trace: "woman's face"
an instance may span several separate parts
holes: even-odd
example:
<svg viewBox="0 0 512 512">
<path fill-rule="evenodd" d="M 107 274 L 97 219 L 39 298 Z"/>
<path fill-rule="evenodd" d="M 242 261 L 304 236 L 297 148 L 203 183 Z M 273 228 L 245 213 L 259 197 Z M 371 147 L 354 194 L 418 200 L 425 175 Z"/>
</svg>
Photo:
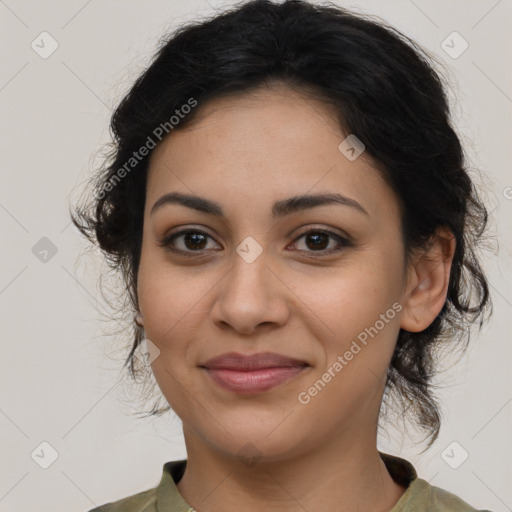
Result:
<svg viewBox="0 0 512 512">
<path fill-rule="evenodd" d="M 275 460 L 330 444 L 341 437 L 367 439 L 374 435 L 385 378 L 400 327 L 401 300 L 407 296 L 398 202 L 396 197 L 364 153 L 354 160 L 352 150 L 339 146 L 345 138 L 327 107 L 288 89 L 266 89 L 253 94 L 215 100 L 205 105 L 197 124 L 172 133 L 152 153 L 148 178 L 141 259 L 138 277 L 138 296 L 147 338 L 161 351 L 152 364 L 153 373 L 168 403 L 183 421 L 185 433 L 225 455 L 243 454 L 248 443 L 260 454 Z M 270 352 L 302 362 L 302 366 L 247 373 L 204 368 L 210 358 L 233 352 L 243 355 Z M 199 211 L 191 203 L 157 201 L 171 192 L 201 198 L 203 206 L 214 202 L 216 212 Z M 310 205 L 287 201 L 296 196 L 314 196 L 339 194 L 347 200 Z"/>
</svg>

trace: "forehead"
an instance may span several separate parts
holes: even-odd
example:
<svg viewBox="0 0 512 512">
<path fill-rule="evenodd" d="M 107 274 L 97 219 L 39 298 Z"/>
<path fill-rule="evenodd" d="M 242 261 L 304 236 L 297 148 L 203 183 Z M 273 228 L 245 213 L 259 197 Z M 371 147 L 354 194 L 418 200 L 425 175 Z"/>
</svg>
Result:
<svg viewBox="0 0 512 512">
<path fill-rule="evenodd" d="M 198 116 L 193 123 L 170 133 L 154 151 L 150 161 L 147 191 L 148 203 L 154 202 L 160 195 L 173 190 L 211 197 L 226 203 L 242 198 L 263 204 L 273 202 L 287 196 L 318 192 L 337 192 L 353 197 L 381 216 L 386 209 L 390 214 L 396 213 L 397 202 L 393 191 L 388 187 L 374 161 L 364 152 L 354 160 L 348 159 L 339 147 L 346 138 L 331 107 L 306 95 L 285 87 L 259 89 L 251 93 L 215 99 L 199 106 Z"/>
</svg>

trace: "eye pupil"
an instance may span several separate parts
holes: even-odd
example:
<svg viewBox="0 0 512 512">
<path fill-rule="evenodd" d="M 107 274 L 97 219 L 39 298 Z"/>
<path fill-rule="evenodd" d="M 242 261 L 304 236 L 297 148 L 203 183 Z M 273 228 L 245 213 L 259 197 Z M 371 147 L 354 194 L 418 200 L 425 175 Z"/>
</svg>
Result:
<svg viewBox="0 0 512 512">
<path fill-rule="evenodd" d="M 186 245 L 188 249 L 203 249 L 205 245 L 206 239 L 206 238 L 203 234 L 199 233 L 194 233 L 190 234 L 190 233 L 185 235 L 185 245 Z M 188 243 L 192 241 L 192 246 Z"/>
<path fill-rule="evenodd" d="M 309 249 L 325 249 L 328 245 L 328 240 L 329 236 L 324 233 L 319 233 L 315 234 L 311 234 L 307 235 L 306 240 L 306 245 L 307 245 Z M 314 243 L 312 244 L 309 243 L 310 240 L 314 240 Z"/>
</svg>

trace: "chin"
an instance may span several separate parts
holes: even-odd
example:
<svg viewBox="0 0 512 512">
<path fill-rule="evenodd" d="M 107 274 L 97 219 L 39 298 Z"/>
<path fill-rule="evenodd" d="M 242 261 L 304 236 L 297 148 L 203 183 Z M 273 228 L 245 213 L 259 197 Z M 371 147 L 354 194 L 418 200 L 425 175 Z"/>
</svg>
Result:
<svg viewBox="0 0 512 512">
<path fill-rule="evenodd" d="M 229 421 L 229 429 L 217 429 L 215 433 L 203 431 L 202 436 L 212 448 L 230 457 L 234 457 L 250 466 L 257 464 L 270 463 L 288 459 L 305 450 L 311 439 L 306 432 L 290 422 L 287 426 L 284 419 L 275 417 L 273 421 L 259 421 L 256 415 L 243 421 Z"/>
</svg>

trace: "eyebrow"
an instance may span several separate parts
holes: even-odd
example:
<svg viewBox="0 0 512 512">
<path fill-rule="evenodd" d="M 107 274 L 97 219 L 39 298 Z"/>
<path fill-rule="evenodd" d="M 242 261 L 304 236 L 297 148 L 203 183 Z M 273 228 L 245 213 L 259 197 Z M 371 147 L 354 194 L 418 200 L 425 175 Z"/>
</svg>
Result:
<svg viewBox="0 0 512 512">
<path fill-rule="evenodd" d="M 368 216 L 370 215 L 365 208 L 356 200 L 340 194 L 334 193 L 321 193 L 317 194 L 307 194 L 295 196 L 275 202 L 272 207 L 272 214 L 273 218 L 280 218 L 296 212 L 319 206 L 338 204 L 350 207 Z M 151 216 L 159 209 L 165 205 L 172 204 L 178 204 L 198 211 L 204 213 L 224 218 L 226 217 L 220 204 L 208 199 L 193 195 L 176 192 L 172 192 L 164 195 L 157 200 L 152 207 L 150 214 Z"/>
</svg>

